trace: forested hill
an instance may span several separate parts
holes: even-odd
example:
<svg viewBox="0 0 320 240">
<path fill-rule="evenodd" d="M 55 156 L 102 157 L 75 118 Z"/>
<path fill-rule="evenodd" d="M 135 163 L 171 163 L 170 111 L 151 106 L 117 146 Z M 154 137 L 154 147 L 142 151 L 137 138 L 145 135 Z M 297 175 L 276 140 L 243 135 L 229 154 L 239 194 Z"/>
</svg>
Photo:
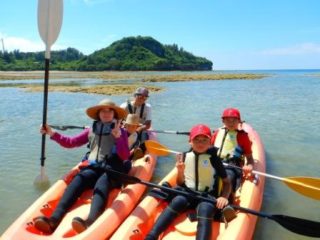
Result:
<svg viewBox="0 0 320 240">
<path fill-rule="evenodd" d="M 97 71 L 110 70 L 118 70 L 122 71 L 131 70 L 140 70 L 144 71 L 149 70 L 212 70 L 212 62 L 202 57 L 197 57 L 175 44 L 169 45 L 164 45 L 151 37 L 145 37 L 140 36 L 136 37 L 127 37 L 113 43 L 109 46 L 93 53 L 87 56 L 72 47 L 65 50 L 55 51 L 51 51 L 51 62 L 50 69 L 55 70 Z M 32 52 L 26 53 L 17 51 L 0 53 L 0 70 L 6 71 L 44 70 L 44 52 Z"/>
</svg>

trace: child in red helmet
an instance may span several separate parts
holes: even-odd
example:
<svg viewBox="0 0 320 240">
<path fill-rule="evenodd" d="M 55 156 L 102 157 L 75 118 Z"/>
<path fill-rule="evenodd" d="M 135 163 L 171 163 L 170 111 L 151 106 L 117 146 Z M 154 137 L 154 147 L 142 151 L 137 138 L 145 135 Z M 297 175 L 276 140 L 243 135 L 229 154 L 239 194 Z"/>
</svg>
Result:
<svg viewBox="0 0 320 240">
<path fill-rule="evenodd" d="M 196 191 L 217 197 L 217 202 L 215 207 L 211 202 L 197 200 L 180 195 L 174 196 L 167 208 L 163 211 L 146 237 L 145 240 L 156 240 L 159 236 L 173 221 L 180 213 L 189 208 L 197 208 L 197 218 L 198 222 L 196 239 L 210 239 L 211 233 L 212 219 L 215 213 L 216 208 L 221 209 L 225 207 L 228 203 L 228 198 L 231 190 L 231 186 L 221 161 L 217 156 L 217 148 L 210 148 L 211 144 L 211 131 L 209 127 L 200 123 L 191 129 L 189 141 L 191 146 L 191 150 L 183 154 L 178 154 L 177 156 L 176 167 L 178 172 L 177 177 L 177 183 L 180 189 L 193 192 Z M 222 178 L 223 186 L 220 196 L 214 191 L 217 186 L 217 181 L 215 181 L 214 175 Z"/>
<path fill-rule="evenodd" d="M 231 165 L 241 166 L 243 171 L 245 175 L 249 174 L 253 171 L 254 160 L 252 156 L 251 142 L 246 132 L 240 128 L 241 118 L 239 110 L 235 108 L 228 108 L 223 111 L 222 116 L 222 121 L 224 126 L 216 130 L 213 134 L 211 141 L 212 144 L 219 149 L 218 151 L 218 155 L 222 160 L 224 162 Z M 233 188 L 233 193 L 240 185 L 242 175 L 242 171 L 238 169 L 231 166 L 227 166 L 226 171 L 229 179 L 232 184 Z M 243 162 L 243 156 L 246 160 L 246 163 Z"/>
</svg>

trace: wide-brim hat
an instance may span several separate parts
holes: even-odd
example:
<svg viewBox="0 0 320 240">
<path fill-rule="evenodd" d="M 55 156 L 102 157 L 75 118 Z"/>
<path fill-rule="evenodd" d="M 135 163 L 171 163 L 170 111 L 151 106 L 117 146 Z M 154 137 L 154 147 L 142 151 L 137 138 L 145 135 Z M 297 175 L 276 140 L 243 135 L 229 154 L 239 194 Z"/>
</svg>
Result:
<svg viewBox="0 0 320 240">
<path fill-rule="evenodd" d="M 140 119 L 138 115 L 136 114 L 128 114 L 125 121 L 125 124 L 130 125 L 136 125 L 138 126 L 142 124 L 139 121 Z"/>
<path fill-rule="evenodd" d="M 91 107 L 89 107 L 86 111 L 87 115 L 91 118 L 95 120 L 99 120 L 99 111 L 106 108 L 109 108 L 115 111 L 115 118 L 119 119 L 123 119 L 127 116 L 127 112 L 125 109 L 121 108 L 109 99 L 105 99 L 101 101 L 96 105 Z"/>
</svg>

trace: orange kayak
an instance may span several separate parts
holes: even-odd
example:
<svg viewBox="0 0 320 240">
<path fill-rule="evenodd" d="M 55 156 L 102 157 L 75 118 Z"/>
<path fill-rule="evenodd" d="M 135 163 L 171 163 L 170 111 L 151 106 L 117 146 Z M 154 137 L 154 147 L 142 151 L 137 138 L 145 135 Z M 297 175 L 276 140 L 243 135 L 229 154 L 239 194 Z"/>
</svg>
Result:
<svg viewBox="0 0 320 240">
<path fill-rule="evenodd" d="M 65 216 L 55 231 L 50 235 L 46 235 L 36 229 L 33 225 L 33 218 L 41 215 L 50 216 L 60 199 L 67 185 L 66 180 L 78 168 L 75 167 L 63 179 L 59 180 L 38 199 L 7 229 L 1 237 L 2 240 L 58 240 L 62 239 L 83 240 L 96 240 L 109 238 L 112 234 L 131 212 L 138 203 L 147 186 L 136 184 L 131 184 L 126 186 L 121 189 L 113 189 L 110 194 L 104 213 L 87 229 L 78 235 L 72 228 L 71 223 L 73 218 L 77 216 L 84 218 L 88 215 L 90 208 L 92 194 L 92 190 L 84 192 L 74 205 Z M 144 157 L 133 162 L 129 175 L 131 175 L 147 181 L 151 179 L 156 163 L 156 156 L 152 155 L 145 155 Z"/>
<path fill-rule="evenodd" d="M 150 231 L 157 218 L 168 204 L 165 201 L 157 199 L 151 196 L 146 196 L 112 236 L 110 239 L 115 240 L 137 240 L 144 239 L 145 235 Z M 227 225 L 223 222 L 213 221 L 212 235 L 211 239 L 237 239 L 242 240 L 252 239 L 254 233 L 257 217 L 246 213 L 237 212 L 237 217 L 228 223 Z M 236 199 L 234 205 L 240 205 L 241 207 L 248 208 L 259 211 L 263 200 L 264 181 L 264 177 L 260 177 L 254 176 L 253 178 L 245 179 L 241 187 L 236 194 Z M 197 221 L 191 222 L 188 217 L 188 212 L 180 215 L 166 231 L 161 235 L 160 239 L 173 240 L 187 240 L 195 239 L 197 225 Z M 244 130 L 247 131 L 252 142 L 253 155 L 255 162 L 255 170 L 261 172 L 265 172 L 265 152 L 260 138 L 256 131 L 248 124 L 243 124 Z M 176 169 L 173 169 L 160 183 L 167 181 L 174 187 L 176 184 Z"/>
</svg>

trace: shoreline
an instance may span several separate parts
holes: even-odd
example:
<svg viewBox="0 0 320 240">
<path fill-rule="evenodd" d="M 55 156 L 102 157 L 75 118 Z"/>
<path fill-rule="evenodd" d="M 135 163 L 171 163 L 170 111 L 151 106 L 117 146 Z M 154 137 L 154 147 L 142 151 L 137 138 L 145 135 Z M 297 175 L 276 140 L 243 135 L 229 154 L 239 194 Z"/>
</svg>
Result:
<svg viewBox="0 0 320 240">
<path fill-rule="evenodd" d="M 82 86 L 75 86 L 53 85 L 55 86 L 50 85 L 48 91 L 51 92 L 59 92 L 80 93 L 94 94 L 113 95 L 126 95 L 124 94 L 132 95 L 138 87 L 141 87 L 141 85 L 102 85 L 86 86 L 80 87 Z M 39 86 L 30 86 L 24 85 L 19 87 L 25 89 L 25 91 L 30 92 L 42 92 L 43 90 L 43 86 L 37 85 Z M 158 92 L 163 90 L 165 89 L 161 87 L 151 86 L 146 86 L 152 94 L 153 93 Z"/>
<path fill-rule="evenodd" d="M 81 78 L 79 79 L 87 78 L 109 80 L 121 80 L 136 79 L 145 82 L 183 81 L 208 80 L 214 80 L 237 79 L 259 79 L 269 76 L 264 74 L 242 73 L 208 73 L 208 71 L 201 72 L 199 71 L 193 72 L 171 71 L 160 72 L 158 71 L 126 71 L 122 72 L 116 71 L 88 72 L 68 71 L 50 71 L 50 79 L 68 79 Z M 5 80 L 42 79 L 44 76 L 44 71 L 0 71 L 0 80 Z"/>
<path fill-rule="evenodd" d="M 79 93 L 98 94 L 113 95 L 132 94 L 137 87 L 141 86 L 145 86 L 152 92 L 156 92 L 164 90 L 165 88 L 152 85 L 152 83 L 165 82 L 203 81 L 220 80 L 258 80 L 269 76 L 264 74 L 240 73 L 225 73 L 195 72 L 184 72 L 180 71 L 164 72 L 152 71 L 144 72 L 140 71 L 130 72 L 104 71 L 106 72 L 87 72 L 65 71 L 50 71 L 49 76 L 50 82 L 55 84 L 49 84 L 49 91 Z M 0 87 L 13 87 L 22 88 L 26 91 L 31 92 L 39 92 L 43 91 L 43 85 L 38 83 L 29 83 L 31 84 L 19 83 L 1 84 L 1 81 L 27 80 L 40 80 L 44 78 L 44 71 L 24 71 L 20 72 L 12 71 L 8 72 L 0 71 Z M 82 86 L 81 84 L 82 80 L 91 81 L 100 80 L 102 82 L 98 84 L 94 83 L 92 85 L 88 84 Z M 57 80 L 65 79 L 73 82 L 71 83 L 57 83 Z"/>
</svg>

